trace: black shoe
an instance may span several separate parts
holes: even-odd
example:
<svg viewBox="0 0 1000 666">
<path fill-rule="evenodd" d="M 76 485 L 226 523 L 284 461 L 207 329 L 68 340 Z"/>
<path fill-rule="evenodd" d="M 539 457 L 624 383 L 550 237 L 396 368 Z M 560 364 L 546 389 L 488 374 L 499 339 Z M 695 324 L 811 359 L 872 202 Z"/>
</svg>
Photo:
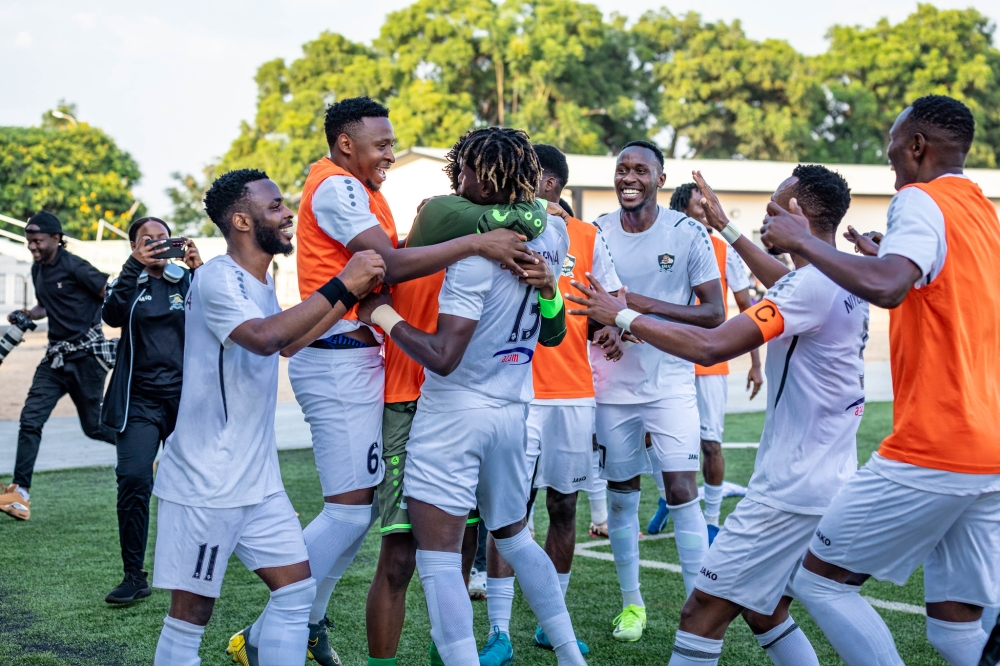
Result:
<svg viewBox="0 0 1000 666">
<path fill-rule="evenodd" d="M 309 632 L 307 658 L 314 661 L 320 666 L 341 666 L 341 661 L 335 650 L 329 645 L 328 628 L 333 628 L 333 623 L 325 617 L 318 624 L 308 624 Z"/>
<path fill-rule="evenodd" d="M 112 604 L 125 604 L 133 602 L 151 595 L 151 590 L 148 584 L 146 571 L 131 571 L 127 572 L 122 583 L 107 595 L 105 601 Z"/>
</svg>

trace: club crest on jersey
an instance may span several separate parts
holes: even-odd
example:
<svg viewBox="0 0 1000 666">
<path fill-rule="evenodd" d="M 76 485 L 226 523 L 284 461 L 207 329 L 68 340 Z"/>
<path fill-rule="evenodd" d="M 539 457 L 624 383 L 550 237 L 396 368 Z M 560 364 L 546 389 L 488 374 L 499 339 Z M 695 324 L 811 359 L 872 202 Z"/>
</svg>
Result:
<svg viewBox="0 0 1000 666">
<path fill-rule="evenodd" d="M 533 355 L 533 350 L 522 347 L 513 348 L 502 350 L 494 354 L 494 358 L 499 357 L 501 365 L 522 365 L 530 363 Z"/>
<path fill-rule="evenodd" d="M 183 299 L 179 293 L 175 293 L 169 295 L 170 305 L 170 310 L 183 310 L 184 306 Z"/>
<path fill-rule="evenodd" d="M 567 253 L 567 254 L 562 264 L 561 275 L 567 277 L 571 277 L 576 263 L 576 258 L 572 255 Z"/>
<path fill-rule="evenodd" d="M 658 261 L 660 272 L 671 272 L 673 268 L 675 261 L 674 255 L 665 253 L 658 256 Z"/>
</svg>

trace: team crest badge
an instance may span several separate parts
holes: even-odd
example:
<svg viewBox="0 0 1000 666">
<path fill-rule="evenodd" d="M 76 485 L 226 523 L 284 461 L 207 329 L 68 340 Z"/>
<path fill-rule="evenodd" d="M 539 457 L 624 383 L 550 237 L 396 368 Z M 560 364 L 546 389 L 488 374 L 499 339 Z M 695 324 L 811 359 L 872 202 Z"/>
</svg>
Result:
<svg viewBox="0 0 1000 666">
<path fill-rule="evenodd" d="M 674 265 L 675 261 L 674 255 L 666 253 L 658 256 L 658 261 L 660 272 L 671 272 Z"/>
<path fill-rule="evenodd" d="M 175 293 L 169 295 L 170 305 L 170 310 L 183 310 L 184 306 L 183 299 L 179 293 Z"/>
<path fill-rule="evenodd" d="M 574 256 L 567 253 L 562 265 L 561 271 L 561 275 L 567 277 L 572 277 L 574 266 L 575 268 L 576 259 Z"/>
</svg>

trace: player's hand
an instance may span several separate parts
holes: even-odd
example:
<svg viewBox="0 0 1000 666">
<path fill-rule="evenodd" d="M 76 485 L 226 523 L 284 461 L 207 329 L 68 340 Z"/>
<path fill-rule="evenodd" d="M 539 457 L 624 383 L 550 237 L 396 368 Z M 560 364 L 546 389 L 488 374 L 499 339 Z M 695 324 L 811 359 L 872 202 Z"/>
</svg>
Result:
<svg viewBox="0 0 1000 666">
<path fill-rule="evenodd" d="M 567 313 L 573 315 L 587 316 L 605 326 L 616 326 L 616 318 L 619 312 L 627 308 L 626 296 L 627 288 L 623 286 L 616 296 L 610 295 L 590 272 L 585 274 L 591 286 L 587 286 L 575 280 L 571 281 L 572 286 L 583 295 L 569 294 L 564 295 L 566 299 L 585 308 L 568 310 Z"/>
<path fill-rule="evenodd" d="M 138 241 L 135 248 L 132 253 L 132 257 L 136 259 L 144 265 L 149 265 L 158 261 L 165 261 L 157 256 L 168 249 L 167 239 L 158 239 L 149 245 L 146 245 L 146 241 L 151 238 L 148 236 L 143 236 Z"/>
<path fill-rule="evenodd" d="M 547 214 L 552 215 L 558 216 L 567 221 L 570 217 L 569 213 L 564 209 L 558 203 L 548 202 L 546 208 Z"/>
<path fill-rule="evenodd" d="M 758 394 L 764 382 L 764 380 L 759 363 L 756 365 L 752 365 L 748 373 L 747 380 L 746 390 L 751 391 L 749 398 L 750 401 Z"/>
<path fill-rule="evenodd" d="M 773 201 L 768 203 L 767 208 L 768 214 L 761 229 L 761 240 L 765 247 L 769 249 L 775 247 L 788 252 L 797 252 L 811 235 L 808 219 L 804 215 L 795 198 L 791 198 L 788 211 Z"/>
<path fill-rule="evenodd" d="M 368 325 L 372 325 L 371 316 L 372 312 L 378 307 L 385 304 L 392 306 L 392 298 L 386 289 L 385 291 L 372 293 L 363 298 L 358 305 L 358 316 L 359 320 Z"/>
<path fill-rule="evenodd" d="M 605 360 L 616 362 L 621 359 L 624 353 L 624 347 L 622 344 L 622 331 L 616 326 L 605 326 L 595 332 L 592 344 L 600 346 L 604 353 Z"/>
<path fill-rule="evenodd" d="M 483 234 L 472 236 L 476 244 L 477 255 L 501 264 L 502 268 L 509 270 L 517 277 L 526 277 L 527 273 L 523 265 L 539 263 L 539 259 L 531 253 L 525 243 L 526 237 L 508 229 L 496 229 Z"/>
<path fill-rule="evenodd" d="M 714 192 L 704 179 L 701 171 L 692 171 L 692 176 L 702 195 L 701 203 L 705 212 L 708 225 L 713 229 L 720 232 L 730 223 L 725 213 L 720 201 Z"/>
<path fill-rule="evenodd" d="M 182 260 L 192 271 L 203 264 L 199 251 L 192 240 L 187 238 L 183 238 L 185 250 L 184 255 Z"/>
<path fill-rule="evenodd" d="M 378 286 L 384 277 L 386 268 L 383 258 L 373 250 L 362 250 L 353 255 L 343 269 L 337 276 L 349 291 L 359 299 L 363 298 Z"/>
<path fill-rule="evenodd" d="M 542 298 L 549 300 L 555 297 L 555 292 L 557 288 L 557 280 L 549 264 L 541 254 L 530 251 L 532 256 L 538 260 L 538 263 L 530 264 L 524 264 L 520 267 L 527 274 L 519 279 L 519 283 L 532 285 L 540 290 Z"/>
<path fill-rule="evenodd" d="M 872 231 L 862 234 L 849 225 L 847 230 L 842 236 L 855 244 L 855 252 L 867 256 L 877 256 L 880 244 L 884 235 L 879 232 Z"/>
</svg>

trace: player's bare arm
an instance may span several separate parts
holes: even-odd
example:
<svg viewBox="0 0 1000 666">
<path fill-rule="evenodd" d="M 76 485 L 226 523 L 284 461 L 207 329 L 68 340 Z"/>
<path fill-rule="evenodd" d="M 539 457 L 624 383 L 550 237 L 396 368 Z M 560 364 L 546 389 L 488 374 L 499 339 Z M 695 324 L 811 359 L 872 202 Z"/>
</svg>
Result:
<svg viewBox="0 0 1000 666">
<path fill-rule="evenodd" d="M 343 316 L 347 309 L 342 301 L 332 304 L 320 289 L 300 304 L 270 317 L 248 321 L 235 328 L 229 337 L 233 342 L 259 355 L 270 355 L 278 352 L 304 337 L 328 315 L 333 315 L 335 320 Z M 349 263 L 341 274 L 351 281 L 351 286 L 341 280 L 345 288 L 356 295 L 355 289 L 367 296 L 365 289 L 370 290 L 385 275 L 385 263 L 376 252 L 357 252 L 350 261 L 357 263 L 348 275 Z"/>
<path fill-rule="evenodd" d="M 761 282 L 768 289 L 789 271 L 784 264 L 760 249 L 746 236 L 742 235 L 731 245 L 751 271 Z M 700 171 L 693 171 L 692 175 L 703 197 L 701 203 L 706 215 L 707 222 L 710 227 L 721 233 L 730 223 L 728 218 L 720 201 L 706 181 Z"/>
<path fill-rule="evenodd" d="M 894 308 L 901 304 L 909 290 L 921 277 L 920 268 L 910 260 L 899 255 L 873 256 L 855 256 L 838 251 L 835 247 L 811 234 L 807 218 L 801 214 L 796 201 L 792 198 L 791 207 L 795 212 L 786 210 L 774 202 L 768 204 L 768 215 L 762 228 L 761 240 L 767 247 L 776 246 L 799 255 L 814 265 L 838 285 L 869 302 L 882 308 Z"/>
<path fill-rule="evenodd" d="M 725 320 L 725 308 L 720 279 L 715 279 L 693 287 L 693 291 L 700 301 L 697 305 L 680 305 L 666 302 L 644 295 L 633 293 L 626 293 L 628 307 L 643 314 L 654 315 L 677 322 L 710 329 L 719 325 Z"/>
<path fill-rule="evenodd" d="M 653 317 L 639 316 L 630 323 L 629 330 L 640 339 L 665 352 L 701 365 L 709 366 L 735 358 L 761 346 L 764 341 L 760 328 L 747 316 L 737 317 L 716 328 L 709 329 L 672 323 Z M 572 284 L 582 295 L 567 294 L 566 299 L 584 307 L 569 310 L 567 314 L 587 316 L 605 325 L 615 325 L 620 312 L 629 308 L 624 297 L 609 295 L 592 275 L 587 274 L 590 286 L 584 285 L 574 280 Z"/>
<path fill-rule="evenodd" d="M 750 352 L 751 358 L 751 367 L 748 373 L 746 390 L 752 390 L 749 399 L 752 400 L 758 393 L 763 385 L 764 381 L 759 353 L 757 349 Z M 749 293 L 749 289 L 744 289 L 733 293 L 734 298 L 741 313 L 751 308 L 753 304 Z"/>
</svg>

